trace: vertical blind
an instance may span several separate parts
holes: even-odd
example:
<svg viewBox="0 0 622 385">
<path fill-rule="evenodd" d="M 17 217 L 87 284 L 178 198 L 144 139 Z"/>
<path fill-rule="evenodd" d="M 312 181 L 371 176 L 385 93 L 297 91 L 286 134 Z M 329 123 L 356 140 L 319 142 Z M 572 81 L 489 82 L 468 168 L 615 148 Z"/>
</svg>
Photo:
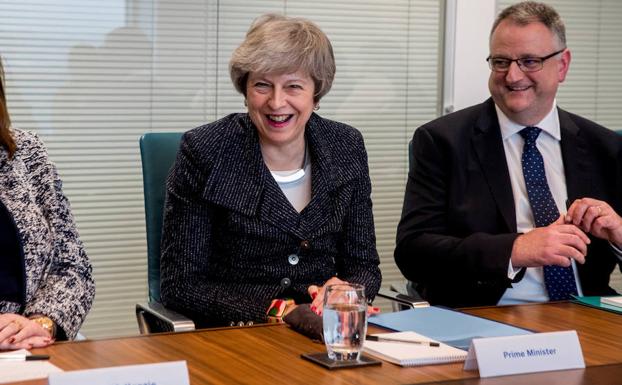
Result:
<svg viewBox="0 0 622 385">
<path fill-rule="evenodd" d="M 441 0 L 314 0 L 244 0 L 3 0 L 0 4 L 0 54 L 4 59 L 9 107 L 15 127 L 35 131 L 43 138 L 64 182 L 64 190 L 71 203 L 82 240 L 93 263 L 97 289 L 94 306 L 82 330 L 89 337 L 126 335 L 138 332 L 133 313 L 134 304 L 147 298 L 145 229 L 138 138 L 147 131 L 184 131 L 227 114 L 244 110 L 242 97 L 234 91 L 228 76 L 228 61 L 232 51 L 242 40 L 252 20 L 269 11 L 312 19 L 327 33 L 334 46 L 338 71 L 332 91 L 321 101 L 320 115 L 351 124 L 363 133 L 369 154 L 377 237 L 385 286 L 403 280 L 393 261 L 395 230 L 400 216 L 407 165 L 407 143 L 416 127 L 438 115 Z"/>
<path fill-rule="evenodd" d="M 572 54 L 569 73 L 565 81 L 560 87 L 557 97 L 558 105 L 562 108 L 585 117 L 613 130 L 622 130 L 622 111 L 619 106 L 622 99 L 622 73 L 619 68 L 622 57 L 622 3 L 618 0 L 596 0 L 592 1 L 570 0 L 547 0 L 547 3 L 554 7 L 563 19 L 566 27 L 567 45 Z M 611 285 L 622 293 L 622 277 L 617 269 L 611 279 Z M 500 0 L 498 4 L 498 12 L 516 1 Z"/>
</svg>

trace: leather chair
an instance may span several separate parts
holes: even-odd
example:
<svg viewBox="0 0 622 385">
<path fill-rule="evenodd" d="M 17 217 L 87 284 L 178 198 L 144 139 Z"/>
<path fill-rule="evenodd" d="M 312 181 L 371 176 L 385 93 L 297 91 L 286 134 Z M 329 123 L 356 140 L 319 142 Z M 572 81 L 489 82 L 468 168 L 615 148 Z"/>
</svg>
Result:
<svg viewBox="0 0 622 385">
<path fill-rule="evenodd" d="M 164 307 L 160 302 L 160 246 L 164 206 L 166 190 L 166 177 L 175 160 L 180 141 L 183 133 L 146 133 L 140 139 L 140 148 L 142 165 L 147 241 L 149 302 L 136 304 L 136 315 L 140 333 L 145 334 L 161 332 L 194 330 L 195 326 L 192 320 L 178 313 Z"/>
</svg>

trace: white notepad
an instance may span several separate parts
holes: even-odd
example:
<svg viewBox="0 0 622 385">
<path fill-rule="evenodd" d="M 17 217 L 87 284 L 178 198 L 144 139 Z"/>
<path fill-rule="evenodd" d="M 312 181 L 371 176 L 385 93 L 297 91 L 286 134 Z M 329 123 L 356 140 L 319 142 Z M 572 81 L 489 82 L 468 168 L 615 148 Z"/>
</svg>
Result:
<svg viewBox="0 0 622 385">
<path fill-rule="evenodd" d="M 467 355 L 466 351 L 452 347 L 441 342 L 439 347 L 434 347 L 422 344 L 414 344 L 399 342 L 385 342 L 365 341 L 364 346 L 365 352 L 392 363 L 403 366 L 413 366 L 457 362 L 464 361 Z M 438 342 L 411 331 L 402 332 L 383 334 L 377 334 L 383 337 L 405 339 L 417 341 L 425 341 Z"/>
<path fill-rule="evenodd" d="M 62 370 L 46 360 L 36 361 L 13 361 L 8 360 L 4 361 L 0 361 L 0 384 L 44 378 L 48 377 L 48 375 L 52 373 L 63 372 Z M 20 350 L 5 352 L 0 354 L 13 354 L 17 353 L 27 355 L 31 354 L 26 350 Z"/>
<path fill-rule="evenodd" d="M 601 303 L 603 303 L 614 306 L 621 307 L 622 307 L 622 296 L 616 296 L 612 297 L 601 297 Z"/>
</svg>

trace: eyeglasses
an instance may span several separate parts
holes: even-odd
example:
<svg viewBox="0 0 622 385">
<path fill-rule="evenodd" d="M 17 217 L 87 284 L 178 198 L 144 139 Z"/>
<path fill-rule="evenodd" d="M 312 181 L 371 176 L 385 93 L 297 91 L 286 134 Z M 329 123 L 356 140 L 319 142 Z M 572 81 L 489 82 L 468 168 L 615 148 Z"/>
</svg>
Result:
<svg viewBox="0 0 622 385">
<path fill-rule="evenodd" d="M 493 57 L 489 56 L 486 60 L 488 62 L 490 69 L 496 72 L 508 72 L 512 62 L 516 62 L 519 68 L 524 72 L 533 72 L 540 71 L 543 67 L 544 61 L 564 51 L 566 48 L 565 48 L 543 57 L 528 57 L 516 59 L 510 59 L 502 57 Z"/>
</svg>

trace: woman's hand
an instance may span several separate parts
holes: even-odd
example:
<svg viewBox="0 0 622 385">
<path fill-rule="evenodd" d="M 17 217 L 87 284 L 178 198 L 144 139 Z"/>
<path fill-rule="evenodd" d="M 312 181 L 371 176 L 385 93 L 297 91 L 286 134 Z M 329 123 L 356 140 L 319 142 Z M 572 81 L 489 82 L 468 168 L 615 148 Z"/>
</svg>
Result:
<svg viewBox="0 0 622 385">
<path fill-rule="evenodd" d="M 336 277 L 333 277 L 328 280 L 320 287 L 314 285 L 308 286 L 308 292 L 311 298 L 312 298 L 312 302 L 310 307 L 312 311 L 321 316 L 323 312 L 323 303 L 325 290 L 328 285 L 337 284 L 350 284 Z M 380 309 L 376 307 L 368 306 L 367 311 L 368 315 L 378 314 L 380 311 Z"/>
<path fill-rule="evenodd" d="M 44 347 L 53 343 L 54 341 L 49 332 L 36 322 L 17 314 L 0 314 L 0 350 L 29 349 L 37 347 Z"/>
</svg>

